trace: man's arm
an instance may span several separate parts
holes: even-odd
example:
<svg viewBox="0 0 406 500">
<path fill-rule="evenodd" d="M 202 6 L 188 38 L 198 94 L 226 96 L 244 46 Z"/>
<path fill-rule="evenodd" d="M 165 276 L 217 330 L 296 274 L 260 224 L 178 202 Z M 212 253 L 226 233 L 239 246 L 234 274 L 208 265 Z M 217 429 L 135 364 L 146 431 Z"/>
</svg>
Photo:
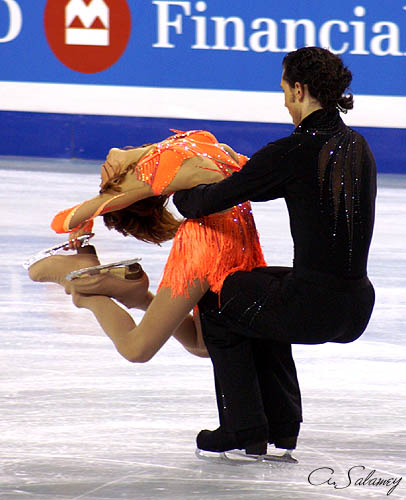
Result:
<svg viewBox="0 0 406 500">
<path fill-rule="evenodd" d="M 187 218 L 197 218 L 228 209 L 247 200 L 256 201 L 266 201 L 284 196 L 283 186 L 291 176 L 291 170 L 281 163 L 281 148 L 271 143 L 253 155 L 240 171 L 217 183 L 206 185 L 200 185 L 192 189 L 179 191 L 175 193 L 173 200 L 180 213 Z"/>
</svg>

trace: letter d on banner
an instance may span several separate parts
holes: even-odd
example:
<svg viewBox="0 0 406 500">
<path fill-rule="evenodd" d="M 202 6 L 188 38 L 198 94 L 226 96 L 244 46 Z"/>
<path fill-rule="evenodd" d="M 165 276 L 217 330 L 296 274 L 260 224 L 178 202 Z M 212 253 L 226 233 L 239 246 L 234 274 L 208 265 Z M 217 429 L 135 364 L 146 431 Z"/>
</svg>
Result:
<svg viewBox="0 0 406 500">
<path fill-rule="evenodd" d="M 4 37 L 0 38 L 0 43 L 4 43 L 9 42 L 13 40 L 18 37 L 19 33 L 21 32 L 22 24 L 22 12 L 20 7 L 16 0 L 0 0 L 1 1 L 5 2 L 8 8 L 9 12 L 9 28 L 8 32 Z"/>
</svg>

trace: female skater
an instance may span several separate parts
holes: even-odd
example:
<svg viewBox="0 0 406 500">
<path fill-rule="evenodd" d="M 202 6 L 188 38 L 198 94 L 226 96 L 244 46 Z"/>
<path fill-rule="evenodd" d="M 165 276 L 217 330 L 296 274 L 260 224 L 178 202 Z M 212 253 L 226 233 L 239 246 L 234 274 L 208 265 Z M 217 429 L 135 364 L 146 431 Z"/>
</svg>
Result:
<svg viewBox="0 0 406 500">
<path fill-rule="evenodd" d="M 136 325 L 132 317 L 109 297 L 119 298 L 120 283 L 130 287 L 131 267 L 122 270 L 127 277 L 117 278 L 110 269 L 94 269 L 89 273 L 72 273 L 71 289 L 74 305 L 91 310 L 105 332 L 111 339 L 120 354 L 131 362 L 145 362 L 152 358 L 172 334 L 192 353 L 202 356 L 206 351 L 189 313 L 209 290 L 218 293 L 226 276 L 238 270 L 248 270 L 265 265 L 249 203 L 244 203 L 223 213 L 179 223 L 163 206 L 167 196 L 178 190 L 189 188 L 199 184 L 216 182 L 240 169 L 248 158 L 237 154 L 228 146 L 219 144 L 214 136 L 206 131 L 178 133 L 159 143 L 128 150 L 112 150 L 102 169 L 102 183 L 99 195 L 57 215 L 52 222 L 52 228 L 57 232 L 71 232 L 70 239 L 74 248 L 77 236 L 90 230 L 93 218 L 102 214 L 107 226 L 142 240 L 158 243 L 175 237 L 156 297 L 146 291 L 145 280 L 140 279 L 138 293 L 132 289 L 121 302 L 146 311 L 140 324 Z M 108 291 L 115 282 L 116 286 L 114 294 Z M 35 273 L 30 269 L 31 278 Z"/>
</svg>

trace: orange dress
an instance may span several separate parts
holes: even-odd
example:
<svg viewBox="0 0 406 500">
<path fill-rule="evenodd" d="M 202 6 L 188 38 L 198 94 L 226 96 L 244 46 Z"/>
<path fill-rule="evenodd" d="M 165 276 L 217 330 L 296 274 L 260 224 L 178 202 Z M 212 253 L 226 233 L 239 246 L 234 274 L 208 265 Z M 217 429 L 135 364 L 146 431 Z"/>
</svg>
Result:
<svg viewBox="0 0 406 500">
<path fill-rule="evenodd" d="M 187 294 L 187 285 L 192 283 L 197 278 L 203 281 L 207 279 L 210 289 L 217 294 L 220 290 L 224 281 L 229 274 L 242 270 L 249 271 L 256 267 L 266 266 L 249 202 L 244 202 L 221 214 L 214 214 L 197 219 L 186 219 L 180 226 L 175 236 L 159 287 L 171 288 L 172 296 Z M 211 159 L 219 167 L 214 171 L 219 171 L 226 177 L 239 170 L 248 159 L 240 154 L 238 164 L 223 147 L 219 145 L 215 136 L 207 131 L 180 132 L 157 144 L 155 148 L 138 162 L 135 171 L 138 180 L 144 181 L 150 185 L 155 195 L 160 195 L 174 178 L 183 162 L 188 158 L 199 156 Z M 56 215 L 52 227 L 56 230 L 68 227 L 63 221 L 68 210 Z M 94 216 L 104 212 L 100 208 Z"/>
</svg>

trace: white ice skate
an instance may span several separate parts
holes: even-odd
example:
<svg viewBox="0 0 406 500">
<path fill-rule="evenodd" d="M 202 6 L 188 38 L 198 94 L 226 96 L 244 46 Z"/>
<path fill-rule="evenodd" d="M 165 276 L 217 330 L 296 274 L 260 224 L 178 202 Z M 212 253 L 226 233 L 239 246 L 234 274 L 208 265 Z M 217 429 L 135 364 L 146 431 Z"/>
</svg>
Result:
<svg viewBox="0 0 406 500">
<path fill-rule="evenodd" d="M 48 249 L 42 250 L 31 256 L 24 261 L 22 265 L 23 265 L 24 269 L 27 269 L 35 263 L 45 258 L 56 254 L 63 250 L 69 249 L 69 241 L 57 245 Z M 89 240 L 95 235 L 89 233 L 81 236 L 76 239 L 81 243 L 81 247 L 87 246 L 89 244 Z"/>
<path fill-rule="evenodd" d="M 109 264 L 101 265 L 80 269 L 72 272 L 66 275 L 66 280 L 71 281 L 79 278 L 88 277 L 109 272 L 115 273 L 123 278 L 128 274 L 132 272 L 137 272 L 141 273 L 142 269 L 138 263 L 142 259 L 138 258 L 133 258 L 135 259 L 125 260 Z"/>
</svg>

